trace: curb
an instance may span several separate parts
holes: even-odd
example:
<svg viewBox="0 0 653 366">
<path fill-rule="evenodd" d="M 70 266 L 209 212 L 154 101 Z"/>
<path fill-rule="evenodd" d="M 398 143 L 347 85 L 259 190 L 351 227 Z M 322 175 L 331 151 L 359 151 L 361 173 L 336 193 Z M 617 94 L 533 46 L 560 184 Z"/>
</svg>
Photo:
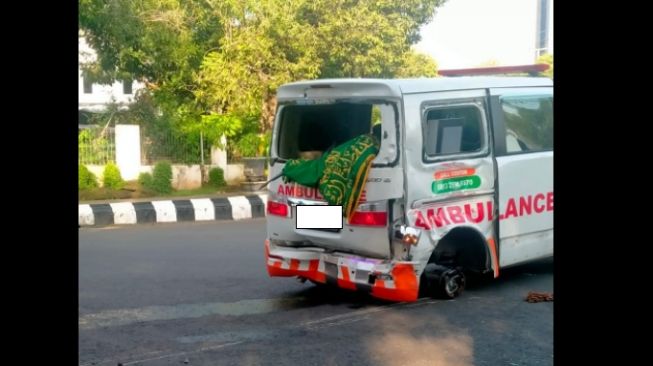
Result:
<svg viewBox="0 0 653 366">
<path fill-rule="evenodd" d="M 243 196 L 235 196 L 220 198 L 205 198 L 178 200 L 164 200 L 140 202 L 125 202 L 98 204 L 82 204 L 78 205 L 79 219 L 79 226 L 99 226 L 131 224 L 200 221 L 237 220 L 265 217 L 266 211 L 267 194 L 254 194 Z"/>
</svg>

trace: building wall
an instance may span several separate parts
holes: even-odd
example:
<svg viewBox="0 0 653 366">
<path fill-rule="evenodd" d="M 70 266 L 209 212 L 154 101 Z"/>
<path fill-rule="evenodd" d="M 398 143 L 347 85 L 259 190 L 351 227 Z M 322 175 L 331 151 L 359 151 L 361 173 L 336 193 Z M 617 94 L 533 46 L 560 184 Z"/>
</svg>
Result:
<svg viewBox="0 0 653 366">
<path fill-rule="evenodd" d="M 136 81 L 132 82 L 132 94 L 125 94 L 123 91 L 123 81 L 117 81 L 110 85 L 92 84 L 92 93 L 84 93 L 84 81 L 82 75 L 81 66 L 83 63 L 93 61 L 97 57 L 95 51 L 91 48 L 83 37 L 79 37 L 79 54 L 78 58 L 79 62 L 78 71 L 78 89 L 79 109 L 94 111 L 101 111 L 105 109 L 107 104 L 114 102 L 124 104 L 128 104 L 133 102 L 135 93 L 140 89 L 145 88 L 144 84 Z"/>
</svg>

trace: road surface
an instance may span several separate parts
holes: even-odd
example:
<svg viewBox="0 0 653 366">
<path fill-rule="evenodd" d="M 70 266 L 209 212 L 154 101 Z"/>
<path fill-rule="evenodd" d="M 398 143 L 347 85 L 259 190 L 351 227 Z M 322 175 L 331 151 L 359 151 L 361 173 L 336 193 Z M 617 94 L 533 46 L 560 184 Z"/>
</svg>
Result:
<svg viewBox="0 0 653 366">
<path fill-rule="evenodd" d="M 553 291 L 553 260 L 547 260 L 503 270 L 498 280 L 470 285 L 460 298 L 449 301 L 425 298 L 410 304 L 393 304 L 345 290 L 318 288 L 308 282 L 303 284 L 292 278 L 269 278 L 265 269 L 263 243 L 265 232 L 265 219 L 240 221 L 138 225 L 126 227 L 84 228 L 79 230 L 79 365 L 351 365 L 397 366 L 402 365 L 553 365 L 553 302 L 528 303 L 523 300 L 529 291 Z"/>
</svg>

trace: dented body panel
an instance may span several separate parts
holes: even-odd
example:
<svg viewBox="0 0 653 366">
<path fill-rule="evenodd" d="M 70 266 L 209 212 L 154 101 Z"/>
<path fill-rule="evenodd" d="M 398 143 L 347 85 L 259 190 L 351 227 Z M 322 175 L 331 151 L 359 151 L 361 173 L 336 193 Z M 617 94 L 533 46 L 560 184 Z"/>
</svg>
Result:
<svg viewBox="0 0 653 366">
<path fill-rule="evenodd" d="M 385 225 L 368 226 L 352 225 L 345 220 L 341 231 L 295 229 L 296 204 L 326 204 L 317 189 L 277 180 L 268 186 L 270 200 L 289 207 L 282 215 L 267 215 L 268 238 L 265 243 L 266 265 L 270 276 L 298 276 L 319 283 L 333 284 L 345 289 L 365 291 L 376 297 L 396 301 L 415 301 L 418 296 L 420 279 L 426 264 L 433 260 L 443 239 L 457 231 L 482 243 L 480 270 L 498 277 L 502 267 L 553 255 L 553 210 L 552 151 L 536 151 L 506 152 L 507 136 L 504 126 L 514 121 L 502 121 L 500 98 L 526 94 L 552 96 L 551 80 L 535 78 L 494 78 L 477 77 L 407 80 L 375 80 L 357 79 L 308 81 L 281 86 L 278 95 L 280 103 L 272 139 L 270 177 L 280 173 L 284 162 L 283 149 L 279 149 L 281 116 L 285 107 L 296 105 L 328 105 L 340 103 L 373 103 L 380 110 L 382 130 L 381 148 L 370 170 L 359 207 L 361 211 L 382 212 L 387 218 Z M 397 239 L 400 226 L 416 228 L 422 233 L 413 245 Z M 523 103 L 516 106 L 530 112 L 535 104 Z M 453 248 L 464 247 L 467 243 L 456 243 Z"/>
</svg>

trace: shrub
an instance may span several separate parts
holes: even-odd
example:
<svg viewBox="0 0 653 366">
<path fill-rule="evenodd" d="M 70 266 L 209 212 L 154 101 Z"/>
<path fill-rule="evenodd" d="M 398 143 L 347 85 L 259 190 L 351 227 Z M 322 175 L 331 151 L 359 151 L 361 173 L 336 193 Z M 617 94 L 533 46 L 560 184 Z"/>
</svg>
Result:
<svg viewBox="0 0 653 366">
<path fill-rule="evenodd" d="M 222 187 L 226 185 L 226 183 L 224 179 L 224 172 L 222 168 L 216 167 L 217 168 L 212 168 L 209 172 L 209 185 L 218 188 Z"/>
<path fill-rule="evenodd" d="M 91 172 L 88 169 L 85 165 L 78 165 L 78 189 L 81 190 L 86 189 L 97 188 L 98 184 L 96 176 Z"/>
<path fill-rule="evenodd" d="M 152 179 L 152 188 L 156 193 L 165 194 L 172 192 L 172 165 L 168 162 L 160 162 L 155 165 L 153 170 Z"/>
<path fill-rule="evenodd" d="M 146 172 L 144 173 L 140 173 L 138 178 L 138 182 L 141 187 L 142 188 L 148 190 L 153 190 L 153 178 L 151 174 Z"/>
<path fill-rule="evenodd" d="M 118 167 L 112 162 L 109 162 L 105 167 L 103 174 L 103 184 L 105 188 L 109 188 L 117 190 L 123 188 L 124 182 L 122 178 Z"/>
</svg>

